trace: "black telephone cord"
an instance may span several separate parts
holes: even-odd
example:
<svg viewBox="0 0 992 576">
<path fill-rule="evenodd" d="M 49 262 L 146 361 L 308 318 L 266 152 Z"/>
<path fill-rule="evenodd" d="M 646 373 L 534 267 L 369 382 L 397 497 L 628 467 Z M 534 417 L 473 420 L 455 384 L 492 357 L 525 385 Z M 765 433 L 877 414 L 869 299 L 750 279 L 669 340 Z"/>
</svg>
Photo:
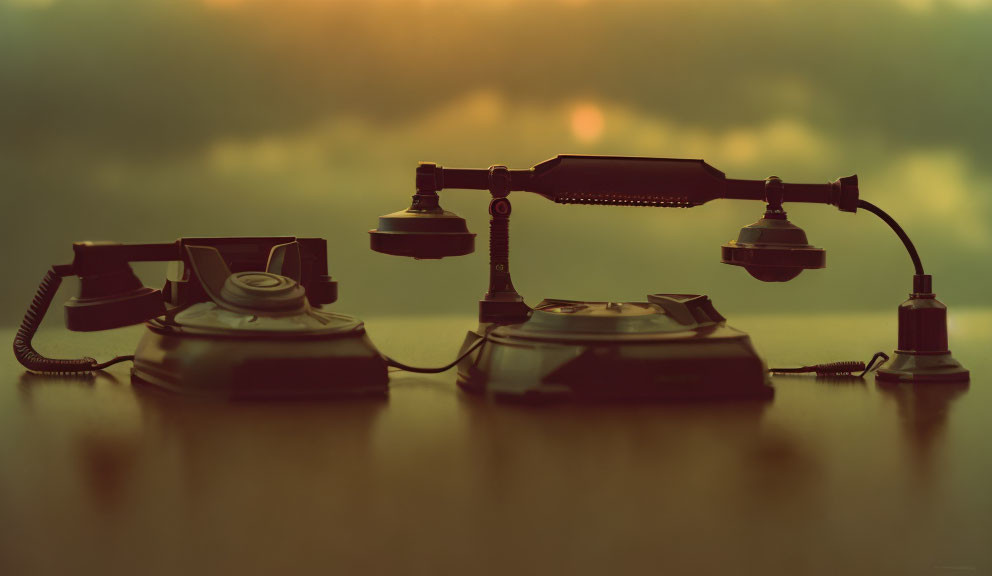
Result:
<svg viewBox="0 0 992 576">
<path fill-rule="evenodd" d="M 13 349 L 16 359 L 30 372 L 52 374 L 89 372 L 102 370 L 117 363 L 133 360 L 134 356 L 120 356 L 99 364 L 95 359 L 87 357 L 76 359 L 52 359 L 41 354 L 32 346 L 32 341 L 61 283 L 63 275 L 54 268 L 46 273 L 18 329 L 13 342 Z"/>
</svg>

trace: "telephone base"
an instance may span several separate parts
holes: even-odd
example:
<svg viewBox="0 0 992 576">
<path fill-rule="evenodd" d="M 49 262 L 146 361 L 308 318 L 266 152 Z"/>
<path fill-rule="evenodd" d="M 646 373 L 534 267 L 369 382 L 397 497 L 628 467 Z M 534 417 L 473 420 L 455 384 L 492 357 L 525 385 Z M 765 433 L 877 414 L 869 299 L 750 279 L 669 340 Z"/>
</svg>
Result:
<svg viewBox="0 0 992 576">
<path fill-rule="evenodd" d="M 487 341 L 458 365 L 458 384 L 465 390 L 512 400 L 673 400 L 770 399 L 774 394 L 764 364 L 745 333 L 729 327 L 705 296 L 676 294 L 649 295 L 648 302 L 586 302 L 547 300 L 538 305 L 528 320 L 515 324 L 483 327 L 466 335 L 463 352 L 484 337 Z"/>
<path fill-rule="evenodd" d="M 388 393 L 388 377 L 385 362 L 366 334 L 362 323 L 350 317 L 334 315 L 344 323 L 338 329 L 319 333 L 216 333 L 175 326 L 156 320 L 151 321 L 136 351 L 132 376 L 142 381 L 183 394 L 243 399 L 335 397 Z"/>
</svg>

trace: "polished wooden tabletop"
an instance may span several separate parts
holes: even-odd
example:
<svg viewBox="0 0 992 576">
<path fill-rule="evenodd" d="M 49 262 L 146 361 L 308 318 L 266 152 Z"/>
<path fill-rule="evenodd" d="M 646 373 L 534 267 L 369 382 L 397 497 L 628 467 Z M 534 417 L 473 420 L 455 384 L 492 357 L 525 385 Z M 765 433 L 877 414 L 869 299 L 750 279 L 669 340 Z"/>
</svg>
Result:
<svg viewBox="0 0 992 576">
<path fill-rule="evenodd" d="M 390 396 L 386 399 L 312 402 L 230 402 L 188 398 L 132 384 L 125 364 L 90 379 L 26 375 L 8 352 L 0 363 L 0 574 L 620 574 L 992 574 L 992 310 L 951 310 L 950 336 L 954 354 L 973 374 L 968 388 L 944 386 L 881 388 L 873 380 L 775 377 L 776 397 L 769 402 L 520 406 L 497 404 L 458 391 L 452 372 L 431 377 L 394 373 Z M 753 316 L 732 318 L 773 366 L 862 359 L 895 346 L 895 309 L 888 313 L 821 316 Z M 385 353 L 409 363 L 442 364 L 451 359 L 473 319 L 469 317 L 366 318 L 371 337 Z M 90 355 L 102 359 L 133 350 L 143 326 L 96 334 L 43 331 L 36 339 L 38 348 L 52 355 Z"/>
</svg>

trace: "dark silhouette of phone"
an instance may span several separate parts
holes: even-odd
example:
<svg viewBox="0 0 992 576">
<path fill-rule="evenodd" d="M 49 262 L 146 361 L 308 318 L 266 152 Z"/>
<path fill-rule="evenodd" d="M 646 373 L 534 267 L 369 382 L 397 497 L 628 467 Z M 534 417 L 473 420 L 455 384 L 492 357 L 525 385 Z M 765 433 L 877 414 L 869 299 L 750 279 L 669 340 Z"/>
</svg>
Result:
<svg viewBox="0 0 992 576">
<path fill-rule="evenodd" d="M 226 238 L 181 238 L 171 243 L 127 244 L 108 242 L 78 242 L 73 244 L 74 258 L 71 264 L 55 265 L 46 273 L 17 333 L 13 345 L 16 359 L 30 371 L 46 373 L 68 373 L 98 370 L 133 357 L 123 356 L 101 363 L 91 358 L 55 359 L 46 357 L 33 349 L 32 340 L 60 286 L 62 278 L 72 275 L 79 277 L 79 293 L 65 302 L 65 324 L 68 330 L 86 332 L 106 330 L 141 323 L 196 303 L 209 301 L 209 297 L 190 263 L 187 247 L 196 246 L 216 248 L 232 272 L 264 270 L 277 247 L 293 243 L 299 246 L 299 277 L 309 303 L 314 306 L 333 303 L 337 298 L 337 283 L 328 275 L 326 240 L 317 238 L 271 237 L 230 237 Z M 176 262 L 162 289 L 145 287 L 131 269 L 130 262 Z"/>
</svg>

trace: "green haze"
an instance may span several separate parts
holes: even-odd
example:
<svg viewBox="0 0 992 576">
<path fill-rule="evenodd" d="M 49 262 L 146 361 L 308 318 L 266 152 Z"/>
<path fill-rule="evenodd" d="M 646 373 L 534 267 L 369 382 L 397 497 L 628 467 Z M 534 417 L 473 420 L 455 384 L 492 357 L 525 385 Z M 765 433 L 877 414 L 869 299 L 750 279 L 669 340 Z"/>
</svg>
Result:
<svg viewBox="0 0 992 576">
<path fill-rule="evenodd" d="M 476 192 L 442 192 L 443 206 L 467 218 L 480 243 L 473 256 L 420 263 L 370 252 L 366 234 L 378 215 L 407 206 L 417 161 L 478 168 L 499 163 L 522 169 L 561 152 L 702 158 L 731 177 L 821 182 L 858 172 L 863 195 L 899 219 L 915 241 L 942 300 L 954 307 L 988 305 L 992 257 L 992 111 L 992 5 L 982 2 L 758 0 L 574 2 L 251 1 L 221 8 L 189 0 L 0 0 L 0 229 L 8 278 L 0 289 L 0 322 L 17 322 L 47 266 L 70 259 L 72 240 L 165 241 L 186 235 L 296 235 L 328 238 L 331 272 L 341 283 L 340 309 L 354 314 L 472 312 L 486 285 L 487 196 Z M 871 214 L 846 214 L 824 206 L 789 206 L 791 217 L 828 256 L 828 266 L 785 284 L 761 284 L 737 268 L 719 264 L 719 246 L 761 215 L 760 204 L 717 202 L 689 210 L 562 206 L 515 194 L 511 246 L 515 285 L 533 304 L 542 298 L 641 299 L 648 292 L 708 292 L 726 316 L 755 311 L 818 311 L 896 307 L 910 287 L 912 267 L 896 237 Z M 150 285 L 161 282 L 158 266 L 138 268 Z"/>
</svg>

